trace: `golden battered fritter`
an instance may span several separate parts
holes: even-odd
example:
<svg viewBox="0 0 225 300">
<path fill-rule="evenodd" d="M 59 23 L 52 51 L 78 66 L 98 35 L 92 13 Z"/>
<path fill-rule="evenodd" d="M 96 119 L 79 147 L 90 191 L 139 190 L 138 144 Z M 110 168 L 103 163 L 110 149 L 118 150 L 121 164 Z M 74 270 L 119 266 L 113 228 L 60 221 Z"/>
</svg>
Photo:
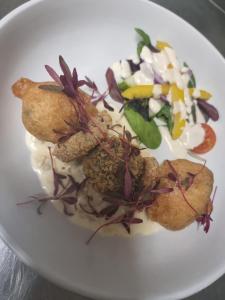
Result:
<svg viewBox="0 0 225 300">
<path fill-rule="evenodd" d="M 34 82 L 26 78 L 22 78 L 12 85 L 12 90 L 15 96 L 21 98 L 22 102 L 22 119 L 25 127 L 32 135 L 41 140 L 57 143 L 59 136 L 53 131 L 66 133 L 71 128 L 64 122 L 66 121 L 75 125 L 78 125 L 78 117 L 73 105 L 72 105 L 69 97 L 64 92 L 57 92 L 40 89 L 39 86 L 48 84 L 49 85 L 56 85 L 51 82 Z M 80 90 L 79 91 L 79 95 L 86 104 L 86 108 L 90 114 L 95 115 L 97 112 L 96 108 L 90 103 L 90 96 Z"/>
<path fill-rule="evenodd" d="M 58 144 L 54 147 L 53 155 L 59 159 L 64 162 L 68 162 L 75 159 L 82 157 L 88 154 L 90 150 L 97 146 L 102 139 L 104 139 L 108 129 L 112 122 L 110 115 L 106 111 L 100 112 L 95 119 L 95 124 L 98 126 L 95 126 L 92 124 L 89 125 L 89 129 L 91 130 L 91 133 L 85 133 L 81 131 L 77 133 L 72 136 L 66 141 L 64 143 Z"/>
<path fill-rule="evenodd" d="M 95 190 L 102 193 L 109 192 L 117 192 L 122 190 L 124 181 L 124 166 L 125 164 L 123 160 L 124 150 L 121 143 L 120 139 L 116 137 L 112 137 L 110 141 L 110 147 L 109 145 L 109 141 L 103 143 L 99 146 L 88 156 L 84 160 L 83 164 L 83 168 L 85 175 L 93 186 Z M 129 169 L 134 179 L 134 185 L 138 183 L 140 178 L 143 173 L 144 169 L 144 158 L 139 154 L 137 155 L 131 155 L 129 162 Z M 109 150 L 110 154 L 107 152 Z M 105 152 L 104 147 L 106 150 Z"/>
<path fill-rule="evenodd" d="M 157 161 L 154 157 L 144 157 L 144 172 L 142 178 L 142 183 L 144 188 L 156 186 L 154 185 L 157 183 L 159 176 L 159 165 Z"/>
<path fill-rule="evenodd" d="M 170 162 L 176 171 L 183 190 L 188 203 L 185 200 L 178 186 L 177 182 L 168 178 L 168 174 L 173 172 L 169 166 L 168 161 L 164 161 L 160 168 L 160 182 L 158 188 L 166 188 L 170 187 L 174 189 L 171 193 L 161 194 L 157 196 L 155 201 L 151 207 L 149 207 L 147 212 L 152 221 L 156 221 L 166 228 L 172 230 L 179 230 L 184 228 L 193 222 L 200 215 L 207 212 L 210 201 L 210 197 L 213 186 L 213 174 L 206 166 L 183 159 L 178 159 Z M 188 181 L 188 171 L 192 174 L 197 174 L 194 178 L 192 183 L 186 191 L 185 189 L 189 186 Z M 187 204 L 189 203 L 192 207 L 192 208 Z"/>
</svg>

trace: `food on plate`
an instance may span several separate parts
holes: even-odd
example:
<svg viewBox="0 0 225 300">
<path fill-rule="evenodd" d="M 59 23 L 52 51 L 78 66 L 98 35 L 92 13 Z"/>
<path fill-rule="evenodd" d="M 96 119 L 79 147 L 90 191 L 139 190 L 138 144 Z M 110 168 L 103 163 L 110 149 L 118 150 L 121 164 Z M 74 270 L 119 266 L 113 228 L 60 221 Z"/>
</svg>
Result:
<svg viewBox="0 0 225 300">
<path fill-rule="evenodd" d="M 161 144 L 162 138 L 167 143 L 169 148 L 174 154 L 174 156 L 181 158 L 187 158 L 189 153 L 192 151 L 196 153 L 203 154 L 211 150 L 214 146 L 216 142 L 216 134 L 210 125 L 210 137 L 213 137 L 208 144 L 208 135 L 209 130 L 205 130 L 210 120 L 216 121 L 220 118 L 217 109 L 211 104 L 212 94 L 207 91 L 197 87 L 196 79 L 192 70 L 186 63 L 181 63 L 178 59 L 175 51 L 169 43 L 162 41 L 157 41 L 155 47 L 150 38 L 142 29 L 136 28 L 136 31 L 139 37 L 136 54 L 128 58 L 113 63 L 107 71 L 106 75 L 109 87 L 113 85 L 113 91 L 111 95 L 115 100 L 124 104 L 123 108 L 127 119 L 134 132 L 136 133 L 140 141 L 148 147 L 154 149 L 158 148 Z"/>
<path fill-rule="evenodd" d="M 96 148 L 90 155 L 85 158 L 83 163 L 84 173 L 88 180 L 93 186 L 96 190 L 102 193 L 109 192 L 122 192 L 124 184 L 124 176 L 125 168 L 127 167 L 133 179 L 133 185 L 132 189 L 136 187 L 140 182 L 141 177 L 144 171 L 144 160 L 140 153 L 139 149 L 134 146 L 132 146 L 131 152 L 128 160 L 126 165 L 125 153 L 127 145 L 122 136 L 118 137 L 113 137 L 109 139 Z"/>
<path fill-rule="evenodd" d="M 151 219 L 159 223 L 168 229 L 173 230 L 179 230 L 184 228 L 190 224 L 200 216 L 211 212 L 211 202 L 210 197 L 213 187 L 213 174 L 206 166 L 186 160 L 180 159 L 172 161 L 165 160 L 159 169 L 160 175 L 160 179 L 158 187 L 161 188 L 169 187 L 173 189 L 172 193 L 158 195 L 152 205 L 148 209 L 148 213 Z"/>
<path fill-rule="evenodd" d="M 142 182 L 143 188 L 153 187 L 156 186 L 160 177 L 159 172 L 159 164 L 155 158 L 153 157 L 144 157 L 144 171 L 142 177 Z"/>
<path fill-rule="evenodd" d="M 34 82 L 25 78 L 21 78 L 14 84 L 12 88 L 14 95 L 22 100 L 22 118 L 25 128 L 33 135 L 39 139 L 54 143 L 58 143 L 59 133 L 69 133 L 71 128 L 70 128 L 69 124 L 73 124 L 73 126 L 78 126 L 78 118 L 76 110 L 74 106 L 69 99 L 67 95 L 60 90 L 57 90 L 57 86 L 51 82 Z M 82 91 L 78 91 L 80 97 L 87 107 L 88 112 L 94 115 L 96 114 L 96 110 L 94 106 L 90 104 L 90 97 Z"/>
<path fill-rule="evenodd" d="M 188 143 L 195 153 L 203 153 L 212 148 L 216 139 L 210 126 L 205 123 L 194 125 L 187 129 L 188 120 L 184 118 L 179 109 L 173 110 L 176 105 L 183 103 L 187 93 L 191 101 L 194 94 L 199 94 L 205 104 L 211 96 L 208 92 L 195 89 L 193 75 L 187 79 L 193 83 L 179 87 L 172 79 L 158 83 L 150 81 L 148 85 L 138 85 L 134 86 L 123 77 L 123 81 L 118 84 L 118 73 L 114 71 L 118 66 L 107 70 L 106 75 L 108 90 L 102 94 L 95 83 L 87 77 L 79 81 L 76 69 L 71 72 L 64 59 L 59 55 L 59 63 L 63 73 L 60 77 L 49 65 L 44 66 L 54 81 L 37 83 L 24 78 L 17 81 L 12 88 L 14 95 L 22 99 L 22 119 L 27 132 L 27 145 L 31 150 L 32 164 L 39 177 L 46 194 L 35 196 L 30 200 L 20 204 L 35 202 L 39 203 L 37 211 L 40 215 L 44 206 L 49 200 L 61 212 L 68 216 L 71 221 L 94 231 L 88 242 L 100 231 L 106 234 L 126 235 L 139 233 L 149 234 L 162 227 L 172 230 L 182 229 L 195 221 L 203 227 L 205 232 L 209 231 L 214 196 L 210 198 L 214 183 L 213 174 L 204 164 L 198 164 L 185 159 L 165 160 L 161 165 L 147 148 L 157 149 L 161 142 L 161 127 L 166 125 L 173 140 L 179 137 L 185 143 L 184 135 L 195 135 L 199 141 L 205 134 L 205 140 L 197 147 L 193 140 Z M 152 46 L 149 38 L 142 30 L 136 30 L 143 37 L 138 46 L 138 55 L 143 58 L 143 51 L 152 55 L 166 49 L 177 68 L 168 65 L 169 70 L 176 69 L 177 78 L 180 78 L 180 69 L 171 48 L 165 42 L 158 42 L 156 47 Z M 144 58 L 137 63 L 129 61 L 119 63 L 125 75 L 130 70 L 140 70 L 137 64 L 141 65 Z M 166 97 L 171 94 L 171 100 L 156 98 L 157 93 Z M 109 100 L 108 94 L 121 105 L 116 107 L 115 102 Z M 216 119 L 216 111 L 211 108 L 213 118 Z M 163 122 L 160 126 L 155 119 L 159 119 Z M 165 68 L 163 60 L 160 67 Z M 143 74 L 134 75 L 142 78 Z M 199 125 L 202 131 L 198 133 Z"/>
<path fill-rule="evenodd" d="M 210 125 L 206 124 L 201 124 L 205 132 L 205 137 L 203 142 L 199 145 L 192 149 L 193 152 L 198 154 L 202 154 L 206 153 L 211 150 L 214 146 L 216 142 L 216 137 L 215 133 L 211 127 Z"/>
<path fill-rule="evenodd" d="M 106 111 L 98 113 L 94 119 L 94 123 L 89 125 L 89 131 L 86 132 L 80 131 L 72 135 L 67 139 L 63 142 L 59 143 L 55 146 L 53 151 L 53 155 L 59 159 L 64 162 L 68 162 L 81 157 L 88 154 L 90 150 L 94 148 L 98 145 L 100 141 L 104 140 L 109 126 L 111 125 L 111 118 Z"/>
</svg>

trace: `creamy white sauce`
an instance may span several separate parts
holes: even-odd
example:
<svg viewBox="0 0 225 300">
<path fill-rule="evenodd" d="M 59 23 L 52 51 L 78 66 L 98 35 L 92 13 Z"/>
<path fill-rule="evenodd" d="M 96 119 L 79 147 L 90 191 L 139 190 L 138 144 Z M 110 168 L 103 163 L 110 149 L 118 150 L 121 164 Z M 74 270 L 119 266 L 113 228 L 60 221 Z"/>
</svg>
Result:
<svg viewBox="0 0 225 300">
<path fill-rule="evenodd" d="M 128 60 L 121 60 L 121 61 L 113 63 L 113 65 L 111 67 L 114 73 L 116 81 L 119 82 L 123 81 L 126 78 L 130 76 L 131 76 L 131 70 L 128 62 L 126 61 Z"/>
<path fill-rule="evenodd" d="M 160 126 L 159 129 L 164 140 L 168 146 L 168 147 L 170 151 L 173 155 L 175 158 L 179 159 L 183 159 L 188 158 L 188 154 L 187 149 L 184 145 L 179 139 L 175 140 L 173 140 L 169 131 L 167 127 Z"/>
<path fill-rule="evenodd" d="M 162 90 L 160 84 L 155 84 L 153 88 L 153 93 L 154 97 L 159 98 L 162 92 Z"/>
<path fill-rule="evenodd" d="M 173 103 L 173 112 L 174 114 L 179 113 L 181 114 L 181 118 L 184 119 L 188 118 L 187 117 L 186 105 L 185 104 L 183 101 L 177 101 Z"/>
<path fill-rule="evenodd" d="M 186 125 L 182 135 L 181 134 L 180 141 L 182 142 L 186 149 L 191 149 L 201 144 L 204 139 L 205 135 L 205 132 L 201 125 L 202 124 L 197 124 L 190 126 L 191 125 Z"/>
<path fill-rule="evenodd" d="M 153 61 L 153 57 L 152 53 L 148 47 L 144 46 L 142 49 L 142 50 L 140 54 L 141 59 L 146 62 L 151 64 Z"/>
<path fill-rule="evenodd" d="M 54 148 L 54 145 L 50 143 L 41 141 L 37 139 L 28 133 L 26 133 L 26 143 L 31 152 L 31 160 L 33 169 L 37 172 L 40 181 L 43 188 L 47 194 L 52 195 L 54 187 L 52 170 L 48 147 Z M 80 194 L 78 198 L 78 203 L 76 207 L 70 205 L 66 208 L 75 215 L 71 216 L 66 216 L 63 211 L 63 204 L 58 200 L 52 201 L 53 206 L 60 212 L 70 221 L 75 224 L 91 230 L 93 231 L 106 222 L 103 218 L 97 218 L 94 216 L 86 213 L 80 208 L 79 204 L 85 205 L 87 200 L 87 194 L 93 198 L 93 204 L 100 209 L 102 208 L 104 204 L 100 194 L 96 192 L 90 187 L 86 187 L 83 193 Z M 72 175 L 77 182 L 82 182 L 85 178 L 83 171 L 82 165 L 79 161 L 74 161 L 67 163 L 62 162 L 54 157 L 53 158 L 54 168 L 59 174 Z M 136 214 L 136 217 L 143 219 L 143 223 L 139 224 L 131 225 L 131 236 L 137 234 L 148 235 L 161 229 L 162 227 L 157 223 L 153 222 L 149 219 L 144 211 Z M 124 228 L 120 224 L 115 224 L 103 228 L 100 232 L 100 234 L 107 235 L 115 235 L 129 237 Z M 114 124 L 120 124 L 130 131 L 132 135 L 135 135 L 124 116 L 115 109 L 115 112 L 109 112 L 112 118 Z M 146 157 L 151 156 L 149 150 L 144 150 L 142 155 Z M 98 107 L 99 111 L 104 109 L 103 104 L 99 102 Z M 124 212 L 121 207 L 116 216 Z M 121 132 L 122 130 L 119 126 L 115 129 Z"/>
<path fill-rule="evenodd" d="M 137 85 L 153 84 L 153 80 L 152 76 L 147 75 L 147 74 L 140 70 L 136 72 L 132 75 L 134 83 Z"/>
<path fill-rule="evenodd" d="M 162 101 L 154 99 L 155 98 L 150 98 L 149 101 L 149 113 L 150 117 L 158 113 L 161 109 L 163 105 Z"/>
</svg>

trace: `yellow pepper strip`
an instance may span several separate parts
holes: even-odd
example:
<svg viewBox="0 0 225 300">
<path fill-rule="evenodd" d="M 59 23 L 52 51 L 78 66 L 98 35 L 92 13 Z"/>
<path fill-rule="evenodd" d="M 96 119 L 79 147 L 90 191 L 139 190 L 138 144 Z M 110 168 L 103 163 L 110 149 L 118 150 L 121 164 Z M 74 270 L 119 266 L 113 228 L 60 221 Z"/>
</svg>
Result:
<svg viewBox="0 0 225 300">
<path fill-rule="evenodd" d="M 184 90 L 179 88 L 178 88 L 176 84 L 172 84 L 171 87 L 170 91 L 171 91 L 172 102 L 179 101 L 184 101 Z"/>
<path fill-rule="evenodd" d="M 162 84 L 161 87 L 162 93 L 164 96 L 168 95 L 170 89 L 170 85 L 168 84 Z"/>
<path fill-rule="evenodd" d="M 157 49 L 162 50 L 167 47 L 171 48 L 171 47 L 167 42 L 161 41 L 157 41 L 156 46 Z"/>
<path fill-rule="evenodd" d="M 170 63 L 169 65 L 168 63 L 167 69 L 173 69 L 173 65 Z"/>
<path fill-rule="evenodd" d="M 199 97 L 197 98 L 200 98 L 204 100 L 207 100 L 211 98 L 212 96 L 213 95 L 208 92 L 204 90 L 198 90 L 195 88 L 189 88 L 189 92 L 190 96 L 192 96 L 196 93 L 199 93 Z"/>
<path fill-rule="evenodd" d="M 137 85 L 139 86 L 134 86 L 129 88 L 125 90 L 122 94 L 123 97 L 130 100 L 135 99 L 139 99 L 139 98 L 143 99 L 144 98 L 148 98 L 152 96 L 153 94 L 153 89 L 154 85 Z"/>
<path fill-rule="evenodd" d="M 181 113 L 179 112 L 174 114 L 174 125 L 172 131 L 172 137 L 174 140 L 179 138 L 183 132 L 184 128 L 186 124 L 186 121 L 185 120 L 181 118 Z"/>
<path fill-rule="evenodd" d="M 179 88 L 176 84 L 163 84 L 161 85 L 139 85 L 130 87 L 125 90 L 122 94 L 123 97 L 129 100 L 136 99 L 150 98 L 150 97 L 154 96 L 154 87 L 159 86 L 161 87 L 161 91 L 162 95 L 166 96 L 170 93 L 168 92 L 171 91 L 171 94 L 172 102 L 179 101 L 184 101 L 184 90 Z M 203 90 L 198 90 L 194 88 L 189 88 L 189 92 L 190 96 L 193 96 L 193 94 L 199 92 L 199 98 L 200 98 L 204 100 L 208 100 L 212 95 L 209 93 Z"/>
<path fill-rule="evenodd" d="M 169 92 L 171 86 L 168 84 L 161 84 L 163 85 L 139 85 L 130 87 L 123 92 L 122 95 L 125 98 L 130 100 L 134 99 L 138 99 L 149 98 L 153 96 L 154 96 L 154 87 L 158 87 L 159 86 L 161 89 L 161 93 L 166 96 Z"/>
</svg>

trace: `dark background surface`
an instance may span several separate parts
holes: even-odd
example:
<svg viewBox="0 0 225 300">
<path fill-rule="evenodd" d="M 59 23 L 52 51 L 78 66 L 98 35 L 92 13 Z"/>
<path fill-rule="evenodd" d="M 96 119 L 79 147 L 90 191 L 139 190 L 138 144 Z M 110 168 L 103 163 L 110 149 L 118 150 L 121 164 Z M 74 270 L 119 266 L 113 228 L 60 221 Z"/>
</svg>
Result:
<svg viewBox="0 0 225 300">
<path fill-rule="evenodd" d="M 56 286 L 40 276 L 34 271 L 20 262 L 15 254 L 0 240 L 0 300 L 92 300 L 85 297 L 80 296 Z M 216 6 L 212 0 L 152 0 L 155 2 L 165 7 L 174 12 L 190 23 L 208 38 L 225 57 L 225 0 L 214 0 L 220 7 Z M 186 298 L 186 300 L 225 300 L 225 275 L 206 289 L 193 296 Z M 0 19 L 16 7 L 27 1 L 21 0 L 0 0 Z"/>
</svg>

